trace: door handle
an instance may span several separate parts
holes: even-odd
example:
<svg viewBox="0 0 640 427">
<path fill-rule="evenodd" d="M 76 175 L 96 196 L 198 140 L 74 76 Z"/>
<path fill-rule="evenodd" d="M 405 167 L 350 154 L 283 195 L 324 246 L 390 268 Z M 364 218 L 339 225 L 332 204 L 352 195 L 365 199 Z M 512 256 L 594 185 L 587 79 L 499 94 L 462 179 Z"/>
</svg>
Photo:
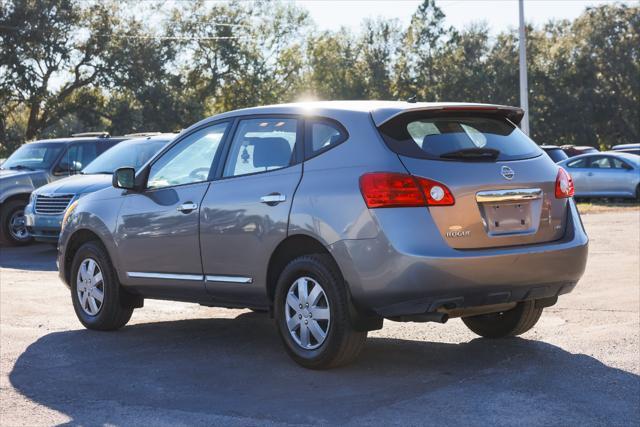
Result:
<svg viewBox="0 0 640 427">
<path fill-rule="evenodd" d="M 593 176 L 594 175 L 593 172 L 588 172 L 587 176 L 588 175 L 589 176 Z"/>
<path fill-rule="evenodd" d="M 274 206 L 282 202 L 286 201 L 286 196 L 282 194 L 278 193 L 271 193 L 271 194 L 263 196 L 260 199 L 261 203 L 264 203 L 271 206 Z"/>
<path fill-rule="evenodd" d="M 183 213 L 189 213 L 197 209 L 198 205 L 192 202 L 187 202 L 180 205 L 177 209 L 177 210 Z"/>
</svg>

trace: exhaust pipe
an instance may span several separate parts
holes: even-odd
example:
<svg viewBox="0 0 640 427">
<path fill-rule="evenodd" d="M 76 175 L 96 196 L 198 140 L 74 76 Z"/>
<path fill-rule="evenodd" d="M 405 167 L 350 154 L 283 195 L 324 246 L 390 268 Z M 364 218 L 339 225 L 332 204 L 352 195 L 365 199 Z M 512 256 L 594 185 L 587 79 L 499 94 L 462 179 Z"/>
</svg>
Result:
<svg viewBox="0 0 640 427">
<path fill-rule="evenodd" d="M 447 322 L 450 316 L 446 313 L 438 312 L 428 312 L 426 313 L 412 315 L 398 316 L 389 318 L 389 320 L 400 322 L 420 322 L 418 323 L 431 322 L 441 323 L 443 324 Z"/>
</svg>

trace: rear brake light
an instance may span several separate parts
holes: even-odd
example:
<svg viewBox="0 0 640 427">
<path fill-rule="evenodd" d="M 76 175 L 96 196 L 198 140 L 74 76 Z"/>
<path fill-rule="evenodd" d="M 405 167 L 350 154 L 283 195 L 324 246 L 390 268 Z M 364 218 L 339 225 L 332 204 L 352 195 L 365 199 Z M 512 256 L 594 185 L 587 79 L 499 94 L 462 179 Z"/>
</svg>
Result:
<svg viewBox="0 0 640 427">
<path fill-rule="evenodd" d="M 444 185 L 436 181 L 404 174 L 379 172 L 366 174 L 360 177 L 360 189 L 366 204 L 368 208 L 399 207 L 413 207 L 437 205 L 454 205 L 454 199 L 448 188 Z"/>
<path fill-rule="evenodd" d="M 560 167 L 557 175 L 555 189 L 555 194 L 556 198 L 566 198 L 574 196 L 575 190 L 573 181 L 571 177 L 567 171 Z"/>
</svg>

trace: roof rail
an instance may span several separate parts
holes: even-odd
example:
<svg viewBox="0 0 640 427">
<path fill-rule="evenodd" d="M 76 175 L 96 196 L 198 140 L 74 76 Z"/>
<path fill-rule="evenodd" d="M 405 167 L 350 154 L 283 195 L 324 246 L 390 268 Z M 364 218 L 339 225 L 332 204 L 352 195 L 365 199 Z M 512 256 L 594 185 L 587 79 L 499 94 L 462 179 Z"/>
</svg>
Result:
<svg viewBox="0 0 640 427">
<path fill-rule="evenodd" d="M 162 133 L 160 132 L 141 132 L 137 133 L 134 133 L 126 134 L 123 136 L 130 137 L 139 137 L 152 136 L 159 135 Z"/>
<path fill-rule="evenodd" d="M 92 137 L 105 138 L 109 138 L 110 134 L 107 132 L 102 131 L 104 132 L 91 132 L 75 133 L 70 136 L 74 137 Z"/>
</svg>

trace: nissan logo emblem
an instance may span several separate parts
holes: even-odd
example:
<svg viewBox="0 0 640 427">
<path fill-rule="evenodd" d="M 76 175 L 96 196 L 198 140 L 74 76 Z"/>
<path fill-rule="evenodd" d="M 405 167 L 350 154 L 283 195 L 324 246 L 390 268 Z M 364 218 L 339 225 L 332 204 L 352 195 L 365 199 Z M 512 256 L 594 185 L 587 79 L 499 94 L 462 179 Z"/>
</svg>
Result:
<svg viewBox="0 0 640 427">
<path fill-rule="evenodd" d="M 506 166 L 502 166 L 501 171 L 502 176 L 506 179 L 509 180 L 513 179 L 514 175 L 515 177 L 515 172 L 510 167 Z"/>
</svg>

